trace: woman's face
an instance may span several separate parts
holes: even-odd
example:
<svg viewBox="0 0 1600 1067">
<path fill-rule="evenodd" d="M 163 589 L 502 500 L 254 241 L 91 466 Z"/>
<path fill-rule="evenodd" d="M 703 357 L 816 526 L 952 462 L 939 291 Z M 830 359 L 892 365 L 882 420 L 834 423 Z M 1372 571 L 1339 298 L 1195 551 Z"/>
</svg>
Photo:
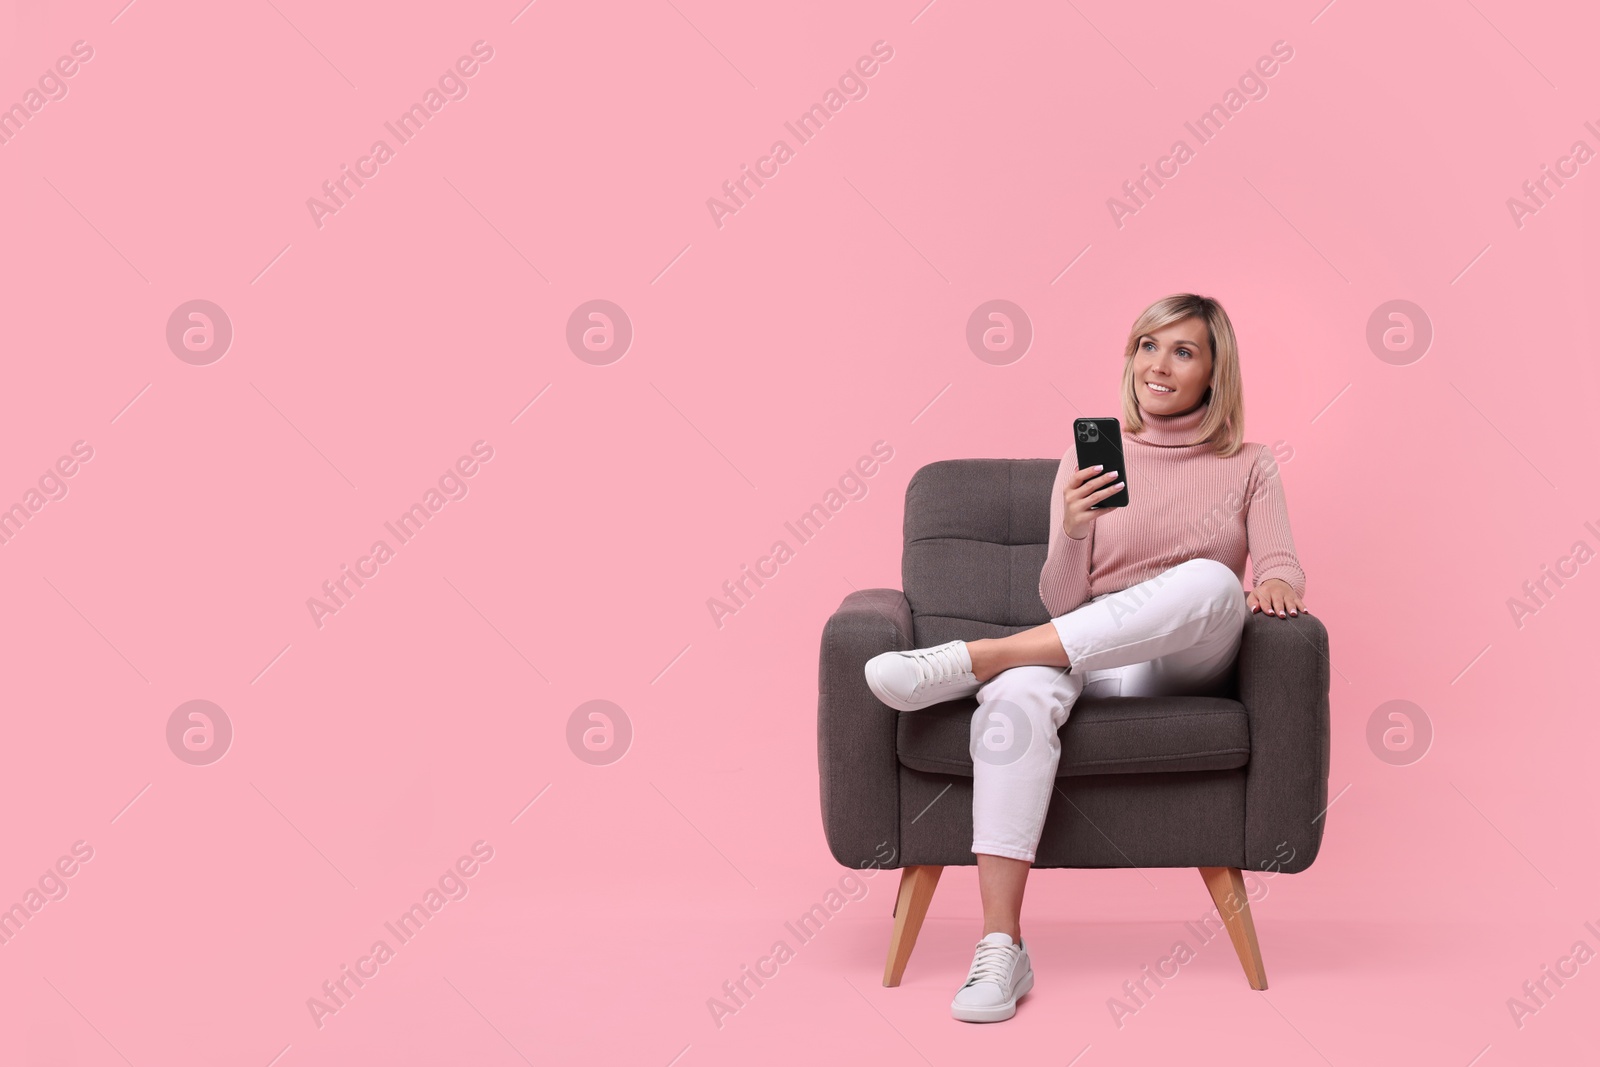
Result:
<svg viewBox="0 0 1600 1067">
<path fill-rule="evenodd" d="M 1186 413 L 1198 405 L 1210 384 L 1213 359 L 1208 343 L 1205 323 L 1199 317 L 1190 317 L 1140 337 L 1134 359 L 1134 384 L 1141 409 L 1150 414 L 1171 415 Z"/>
</svg>

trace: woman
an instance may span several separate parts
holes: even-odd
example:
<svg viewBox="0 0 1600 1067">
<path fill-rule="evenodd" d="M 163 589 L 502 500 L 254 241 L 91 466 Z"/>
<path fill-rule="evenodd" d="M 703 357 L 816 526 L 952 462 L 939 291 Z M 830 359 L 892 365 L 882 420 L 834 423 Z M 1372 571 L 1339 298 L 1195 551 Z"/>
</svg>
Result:
<svg viewBox="0 0 1600 1067">
<path fill-rule="evenodd" d="M 1020 907 L 1054 785 L 1060 752 L 1058 732 L 1079 696 L 1218 694 L 1229 686 L 1247 615 L 1258 611 L 1283 620 L 1304 612 L 1305 577 L 1296 557 L 1275 460 L 1264 445 L 1242 441 L 1243 407 L 1237 347 L 1230 319 L 1215 299 L 1179 293 L 1154 303 L 1135 321 L 1126 344 L 1122 387 L 1125 463 L 1132 486 L 1129 506 L 1094 511 L 1093 506 L 1122 489 L 1123 471 L 1078 470 L 1072 448 L 1060 462 L 1052 492 L 1049 543 L 1038 590 L 1052 621 L 1005 638 L 963 641 L 876 656 L 866 663 L 867 682 L 879 700 L 903 712 L 976 694 L 979 704 L 972 721 L 974 839 L 985 927 L 968 976 L 951 1003 L 955 1019 L 997 1022 L 1014 1016 L 1017 999 L 1033 987 L 1033 972 L 1020 932 Z M 1251 558 L 1254 589 L 1241 589 L 1246 555 Z M 1013 738 L 1015 750 L 993 748 L 993 738 Z"/>
</svg>

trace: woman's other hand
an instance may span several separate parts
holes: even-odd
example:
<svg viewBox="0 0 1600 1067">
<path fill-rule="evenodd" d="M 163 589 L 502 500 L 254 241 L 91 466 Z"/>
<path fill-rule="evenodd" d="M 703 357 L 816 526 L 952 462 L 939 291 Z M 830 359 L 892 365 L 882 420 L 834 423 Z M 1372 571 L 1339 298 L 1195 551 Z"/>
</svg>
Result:
<svg viewBox="0 0 1600 1067">
<path fill-rule="evenodd" d="M 1257 585 L 1247 593 L 1247 602 L 1250 606 L 1252 613 L 1263 610 L 1270 616 L 1281 618 L 1296 616 L 1306 610 L 1302 600 L 1290 585 L 1282 579 L 1270 579 Z"/>
<path fill-rule="evenodd" d="M 1076 469 L 1068 479 L 1063 492 L 1064 509 L 1063 518 L 1063 529 L 1067 536 L 1076 539 L 1083 539 L 1093 527 L 1095 519 L 1104 512 L 1093 509 L 1093 505 L 1119 492 L 1124 484 L 1118 479 L 1119 471 L 1102 472 L 1103 464 L 1085 469 Z"/>
</svg>

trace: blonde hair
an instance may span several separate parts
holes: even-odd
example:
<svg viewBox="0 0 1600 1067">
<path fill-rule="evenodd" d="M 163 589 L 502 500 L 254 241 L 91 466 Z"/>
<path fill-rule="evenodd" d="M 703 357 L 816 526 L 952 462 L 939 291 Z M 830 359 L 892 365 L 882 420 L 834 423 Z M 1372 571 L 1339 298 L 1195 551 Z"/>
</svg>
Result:
<svg viewBox="0 0 1600 1067">
<path fill-rule="evenodd" d="M 1133 358 L 1138 349 L 1139 338 L 1187 318 L 1198 318 L 1206 324 L 1213 362 L 1210 384 L 1201 402 L 1209 402 L 1209 408 L 1199 428 L 1199 440 L 1212 442 L 1217 455 L 1230 456 L 1238 452 L 1243 442 L 1243 410 L 1242 385 L 1236 338 L 1228 314 L 1216 299 L 1188 293 L 1179 293 L 1162 298 L 1145 309 L 1133 324 L 1125 348 L 1122 396 L 1124 432 L 1137 433 L 1145 426 L 1137 398 Z"/>
</svg>

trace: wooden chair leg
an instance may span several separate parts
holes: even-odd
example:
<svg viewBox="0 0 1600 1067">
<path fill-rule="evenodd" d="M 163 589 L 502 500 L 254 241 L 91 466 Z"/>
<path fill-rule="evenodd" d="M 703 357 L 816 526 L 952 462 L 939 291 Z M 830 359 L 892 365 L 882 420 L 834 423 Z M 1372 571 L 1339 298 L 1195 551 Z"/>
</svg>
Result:
<svg viewBox="0 0 1600 1067">
<path fill-rule="evenodd" d="M 915 944 L 943 868 L 935 865 L 915 865 L 902 868 L 902 876 L 894 909 L 894 923 L 883 982 L 886 987 L 898 986 Z"/>
<path fill-rule="evenodd" d="M 1222 919 L 1252 988 L 1256 990 L 1266 990 L 1267 982 L 1257 937 L 1250 910 L 1248 898 L 1240 869 L 1229 867 L 1202 867 L 1198 868 Z"/>
</svg>

